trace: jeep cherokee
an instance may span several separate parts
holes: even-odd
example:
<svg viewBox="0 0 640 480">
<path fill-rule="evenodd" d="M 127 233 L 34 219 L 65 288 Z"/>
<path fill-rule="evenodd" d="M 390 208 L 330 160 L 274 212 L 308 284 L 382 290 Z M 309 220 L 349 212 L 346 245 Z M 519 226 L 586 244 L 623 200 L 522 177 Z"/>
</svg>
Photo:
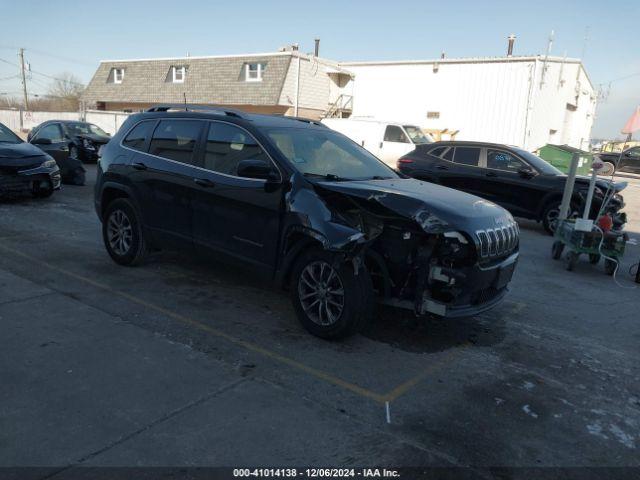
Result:
<svg viewBox="0 0 640 480">
<path fill-rule="evenodd" d="M 310 333 L 326 338 L 337 338 L 359 331 L 373 315 L 375 301 L 413 310 L 417 315 L 431 314 L 446 317 L 470 316 L 495 306 L 505 295 L 518 258 L 519 230 L 511 215 L 503 208 L 473 195 L 401 176 L 351 140 L 317 122 L 298 118 L 251 114 L 218 107 L 162 105 L 131 116 L 101 152 L 94 202 L 101 221 L 104 244 L 113 261 L 123 265 L 140 264 L 150 248 L 173 248 L 180 246 L 244 261 L 266 272 L 278 285 L 289 289 L 297 316 Z"/>
</svg>

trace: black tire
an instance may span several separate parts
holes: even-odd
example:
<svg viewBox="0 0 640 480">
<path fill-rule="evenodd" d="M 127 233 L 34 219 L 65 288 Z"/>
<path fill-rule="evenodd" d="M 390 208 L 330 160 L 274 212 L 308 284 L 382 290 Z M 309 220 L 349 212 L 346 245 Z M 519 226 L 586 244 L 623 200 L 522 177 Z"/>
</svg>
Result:
<svg viewBox="0 0 640 480">
<path fill-rule="evenodd" d="M 74 173 L 72 178 L 71 179 L 71 183 L 74 185 L 81 186 L 85 185 L 86 181 L 86 173 L 84 169 L 82 168 L 78 168 Z"/>
<path fill-rule="evenodd" d="M 541 221 L 544 228 L 549 234 L 553 235 L 555 231 L 555 225 L 553 219 L 559 214 L 561 202 L 556 200 L 548 203 L 543 210 Z M 570 207 L 569 218 L 576 215 L 578 210 L 577 206 L 571 203 Z"/>
<path fill-rule="evenodd" d="M 33 187 L 32 194 L 35 198 L 47 198 L 52 195 L 54 190 L 53 186 L 51 182 L 47 181 L 46 186 L 42 186 L 40 183 L 36 183 Z"/>
<path fill-rule="evenodd" d="M 148 249 L 139 215 L 130 200 L 125 198 L 119 198 L 108 204 L 104 217 L 102 228 L 103 240 L 108 253 L 115 262 L 121 265 L 132 266 L 141 264 L 147 256 Z M 118 239 L 122 239 L 121 243 Z"/>
<path fill-rule="evenodd" d="M 293 304 L 297 317 L 305 328 L 314 335 L 326 339 L 335 339 L 347 337 L 364 329 L 373 316 L 374 303 L 372 282 L 368 272 L 362 265 L 358 270 L 357 276 L 351 262 L 341 262 L 336 265 L 336 255 L 318 248 L 313 248 L 301 253 L 292 270 L 290 290 Z M 342 298 L 334 292 L 343 291 Z M 316 316 L 315 303 L 319 308 Z"/>
<path fill-rule="evenodd" d="M 606 274 L 610 276 L 614 275 L 615 272 L 618 265 L 617 262 L 613 262 L 615 261 L 609 259 L 605 259 L 604 268 Z"/>
<path fill-rule="evenodd" d="M 601 256 L 598 254 L 589 254 L 589 262 L 594 265 L 599 263 Z"/>
<path fill-rule="evenodd" d="M 561 258 L 563 250 L 564 250 L 564 245 L 563 243 L 559 241 L 555 241 L 552 246 L 552 257 L 554 260 L 558 260 Z"/>
<path fill-rule="evenodd" d="M 577 262 L 579 256 L 576 252 L 572 251 L 568 251 L 565 257 L 565 266 L 567 271 L 573 271 Z"/>
</svg>

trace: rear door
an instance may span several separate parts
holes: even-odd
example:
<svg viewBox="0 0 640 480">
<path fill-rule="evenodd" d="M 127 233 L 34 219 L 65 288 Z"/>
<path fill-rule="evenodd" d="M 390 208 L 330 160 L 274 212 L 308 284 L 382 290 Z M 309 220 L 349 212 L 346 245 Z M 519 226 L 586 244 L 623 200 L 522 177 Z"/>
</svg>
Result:
<svg viewBox="0 0 640 480">
<path fill-rule="evenodd" d="M 191 192 L 199 175 L 197 148 L 205 125 L 204 121 L 188 119 L 164 119 L 157 122 L 153 121 L 142 122 L 132 129 L 123 142 L 123 146 L 134 150 L 134 155 L 130 164 L 130 178 L 137 194 L 145 223 L 153 232 L 154 238 L 161 243 L 169 245 L 191 242 L 192 236 L 192 225 Z M 143 151 L 136 150 L 135 145 L 140 145 L 141 138 L 148 136 L 150 131 L 153 132 L 147 146 L 142 147 Z"/>
<path fill-rule="evenodd" d="M 279 175 L 278 169 L 259 143 L 247 130 L 234 124 L 218 121 L 209 121 L 204 141 L 202 168 L 198 173 L 198 180 L 192 194 L 193 238 L 197 246 L 221 251 L 258 265 L 273 267 L 275 263 L 279 229 L 282 193 L 281 185 L 271 184 L 269 189 L 265 180 L 239 177 L 237 173 L 238 163 L 243 160 L 262 160 L 271 164 L 275 172 Z"/>
<path fill-rule="evenodd" d="M 635 147 L 630 149 L 622 155 L 620 162 L 619 170 L 621 171 L 633 173 L 640 173 L 640 147 Z"/>
<path fill-rule="evenodd" d="M 415 146 L 401 127 L 396 125 L 387 125 L 384 131 L 384 136 L 380 144 L 380 149 L 377 156 L 385 163 L 393 168 L 396 168 L 396 163 L 398 159 L 410 151 L 414 150 Z"/>
<path fill-rule="evenodd" d="M 480 160 L 481 148 L 472 146 L 456 146 L 452 147 L 441 156 L 446 162 L 436 166 L 438 178 L 440 178 L 440 183 L 446 186 L 472 194 L 483 196 L 483 173 L 480 167 Z"/>
</svg>

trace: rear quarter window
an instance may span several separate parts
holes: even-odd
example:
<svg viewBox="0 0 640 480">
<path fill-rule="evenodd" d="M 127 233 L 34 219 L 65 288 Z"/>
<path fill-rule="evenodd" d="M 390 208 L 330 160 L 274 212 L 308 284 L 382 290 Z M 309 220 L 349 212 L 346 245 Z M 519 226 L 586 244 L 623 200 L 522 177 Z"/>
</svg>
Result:
<svg viewBox="0 0 640 480">
<path fill-rule="evenodd" d="M 122 142 L 124 146 L 140 151 L 145 151 L 146 142 L 149 137 L 156 122 L 155 120 L 153 121 L 144 121 L 139 123 L 133 128 Z"/>
</svg>

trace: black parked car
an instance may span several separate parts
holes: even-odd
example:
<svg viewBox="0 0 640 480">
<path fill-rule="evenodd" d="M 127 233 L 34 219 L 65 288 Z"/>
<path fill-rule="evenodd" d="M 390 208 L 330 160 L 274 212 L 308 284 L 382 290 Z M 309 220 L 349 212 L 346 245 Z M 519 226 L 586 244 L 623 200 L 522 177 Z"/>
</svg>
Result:
<svg viewBox="0 0 640 480">
<path fill-rule="evenodd" d="M 414 310 L 416 314 L 433 314 L 447 317 L 470 316 L 494 306 L 504 297 L 518 258 L 518 228 L 511 215 L 501 207 L 468 194 L 400 176 L 356 143 L 319 123 L 302 119 L 249 114 L 220 108 L 162 106 L 131 116 L 102 151 L 95 190 L 96 211 L 102 221 L 104 245 L 114 261 L 127 266 L 140 263 L 151 248 L 192 248 L 251 264 L 290 291 L 297 316 L 309 331 L 324 338 L 339 337 L 358 331 L 371 318 L 374 300 Z"/>
<path fill-rule="evenodd" d="M 456 141 L 452 142 L 438 142 L 421 146 L 398 160 L 397 166 L 400 172 L 409 176 L 467 192 L 499 204 L 516 216 L 542 221 L 544 228 L 551 234 L 554 230 L 567 177 L 564 173 L 533 154 L 519 148 L 498 144 Z M 605 180 L 598 179 L 591 210 L 591 219 L 597 215 L 609 185 L 615 192 L 606 209 L 613 215 L 615 224 L 624 224 L 626 217 L 620 211 L 624 206 L 623 198 L 618 192 L 621 187 Z M 573 216 L 582 214 L 589 182 L 588 177 L 577 177 L 570 212 Z"/>
<path fill-rule="evenodd" d="M 597 155 L 604 161 L 612 163 L 614 166 L 616 171 L 631 173 L 640 174 L 640 146 L 627 149 L 622 153 L 608 152 L 602 152 Z"/>
<path fill-rule="evenodd" d="M 97 161 L 99 148 L 110 140 L 110 136 L 97 126 L 86 122 L 62 120 L 52 120 L 43 123 L 33 129 L 28 136 L 28 141 L 54 157 L 61 170 L 63 182 L 81 185 L 85 184 L 85 170 L 81 164 Z"/>
<path fill-rule="evenodd" d="M 25 142 L 4 125 L 0 123 L 0 195 L 4 196 L 25 193 L 30 193 L 37 197 L 49 197 L 53 191 L 60 188 L 60 174 L 59 169 L 52 157 L 44 153 L 37 148 Z"/>
</svg>

